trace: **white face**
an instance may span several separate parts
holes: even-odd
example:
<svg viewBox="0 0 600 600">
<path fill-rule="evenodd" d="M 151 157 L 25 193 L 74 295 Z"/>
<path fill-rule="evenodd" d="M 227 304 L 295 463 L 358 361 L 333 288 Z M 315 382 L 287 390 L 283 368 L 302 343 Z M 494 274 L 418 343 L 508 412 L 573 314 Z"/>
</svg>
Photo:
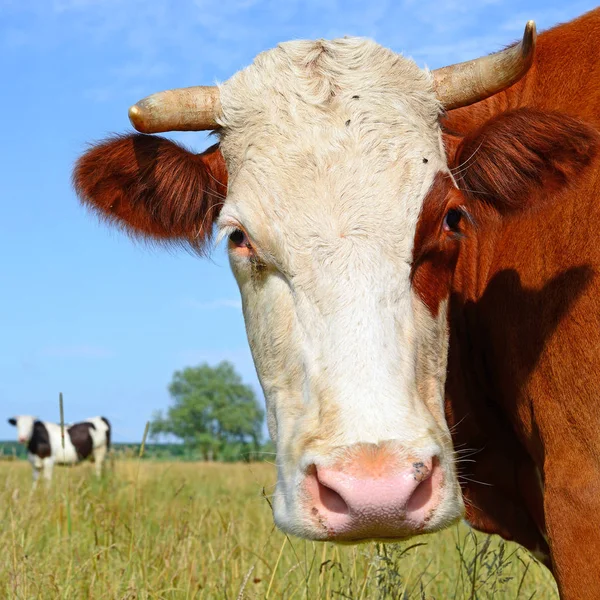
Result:
<svg viewBox="0 0 600 600">
<path fill-rule="evenodd" d="M 222 235 L 230 235 L 230 261 L 242 295 L 248 337 L 266 399 L 270 434 L 277 444 L 278 482 L 274 500 L 275 520 L 286 531 L 313 539 L 399 538 L 444 527 L 462 515 L 463 507 L 454 467 L 451 440 L 444 417 L 443 396 L 447 349 L 446 310 L 431 314 L 411 286 L 411 264 L 415 232 L 423 202 L 438 172 L 448 172 L 438 124 L 439 109 L 429 76 L 410 62 L 366 40 L 345 39 L 334 42 L 291 42 L 258 57 L 253 66 L 235 76 L 220 88 L 224 115 L 221 147 L 229 172 L 228 198 L 218 222 Z"/>
<path fill-rule="evenodd" d="M 25 444 L 29 442 L 32 436 L 33 432 L 33 428 L 35 417 L 26 415 L 21 415 L 9 419 L 9 423 L 17 428 L 17 438 L 19 442 Z"/>
</svg>

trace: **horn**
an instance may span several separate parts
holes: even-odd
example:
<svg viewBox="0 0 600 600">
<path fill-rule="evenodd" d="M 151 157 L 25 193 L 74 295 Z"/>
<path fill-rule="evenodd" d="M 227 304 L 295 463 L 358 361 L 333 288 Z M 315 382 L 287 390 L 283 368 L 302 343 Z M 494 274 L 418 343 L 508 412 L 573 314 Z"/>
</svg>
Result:
<svg viewBox="0 0 600 600">
<path fill-rule="evenodd" d="M 437 97 L 446 110 L 450 110 L 473 104 L 509 87 L 523 77 L 530 67 L 533 61 L 536 42 L 536 27 L 534 21 L 527 21 L 521 42 L 500 52 L 468 61 L 433 70 L 434 85 Z"/>
<path fill-rule="evenodd" d="M 134 128 L 141 133 L 157 133 L 171 131 L 195 131 L 215 129 L 218 125 L 216 119 L 221 111 L 219 88 L 215 86 L 195 86 L 164 91 L 153 94 L 138 102 L 129 109 L 129 118 Z"/>
</svg>

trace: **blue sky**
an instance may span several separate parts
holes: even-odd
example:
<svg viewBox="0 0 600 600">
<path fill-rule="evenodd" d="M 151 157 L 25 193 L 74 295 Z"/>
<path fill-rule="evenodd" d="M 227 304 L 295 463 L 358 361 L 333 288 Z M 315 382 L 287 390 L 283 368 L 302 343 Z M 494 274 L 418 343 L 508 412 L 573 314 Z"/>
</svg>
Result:
<svg viewBox="0 0 600 600">
<path fill-rule="evenodd" d="M 251 62 L 257 53 L 289 39 L 357 35 L 369 37 L 432 68 L 497 50 L 520 37 L 526 20 L 535 19 L 540 30 L 574 17 L 596 6 L 593 1 L 545 1 L 446 0 L 428 3 L 419 0 L 322 1 L 196 0 L 0 0 L 0 48 L 3 86 L 0 102 L 2 129 L 0 193 L 0 405 L 6 418 L 14 414 L 34 414 L 46 420 L 58 420 L 58 392 L 64 392 L 66 419 L 72 421 L 101 413 L 112 420 L 116 441 L 138 441 L 153 411 L 169 405 L 167 386 L 175 369 L 203 361 L 232 360 L 246 381 L 255 386 L 262 399 L 245 335 L 238 291 L 222 248 L 215 251 L 211 260 L 202 260 L 184 252 L 147 247 L 101 225 L 80 207 L 70 185 L 71 165 L 88 143 L 110 133 L 130 130 L 126 109 L 147 94 L 164 89 L 222 81 Z M 184 133 L 171 136 L 200 151 L 208 145 L 205 133 Z M 12 439 L 15 430 L 0 418 L 0 439 Z"/>
</svg>

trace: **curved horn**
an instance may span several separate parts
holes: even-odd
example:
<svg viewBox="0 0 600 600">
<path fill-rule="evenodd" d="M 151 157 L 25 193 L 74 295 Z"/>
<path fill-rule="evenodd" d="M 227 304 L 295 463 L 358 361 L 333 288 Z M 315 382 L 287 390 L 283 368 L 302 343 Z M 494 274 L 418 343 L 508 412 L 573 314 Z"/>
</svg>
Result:
<svg viewBox="0 0 600 600">
<path fill-rule="evenodd" d="M 129 119 L 136 130 L 143 133 L 155 133 L 171 131 L 196 131 L 213 129 L 218 126 L 216 119 L 221 110 L 219 88 L 212 86 L 195 86 L 164 91 L 156 93 L 145 98 L 134 105 L 129 110 Z"/>
<path fill-rule="evenodd" d="M 433 73 L 436 95 L 446 110 L 450 110 L 473 104 L 507 88 L 517 82 L 529 69 L 533 61 L 536 42 L 536 27 L 534 21 L 529 20 L 526 25 L 523 38 L 520 43 L 495 54 L 434 70 Z"/>
</svg>

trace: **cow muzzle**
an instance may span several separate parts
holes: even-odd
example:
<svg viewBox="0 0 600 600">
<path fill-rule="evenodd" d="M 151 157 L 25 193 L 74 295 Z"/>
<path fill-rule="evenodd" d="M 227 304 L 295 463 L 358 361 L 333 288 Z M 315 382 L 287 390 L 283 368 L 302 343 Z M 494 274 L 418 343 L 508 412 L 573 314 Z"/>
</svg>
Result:
<svg viewBox="0 0 600 600">
<path fill-rule="evenodd" d="M 327 466 L 314 463 L 308 466 L 304 479 L 301 485 L 303 498 L 301 504 L 306 519 L 310 521 L 318 539 L 353 542 L 371 539 L 401 539 L 424 532 L 443 499 L 444 473 L 440 459 L 435 453 L 411 457 L 392 445 L 356 444 L 345 451 L 343 458 Z"/>
</svg>

